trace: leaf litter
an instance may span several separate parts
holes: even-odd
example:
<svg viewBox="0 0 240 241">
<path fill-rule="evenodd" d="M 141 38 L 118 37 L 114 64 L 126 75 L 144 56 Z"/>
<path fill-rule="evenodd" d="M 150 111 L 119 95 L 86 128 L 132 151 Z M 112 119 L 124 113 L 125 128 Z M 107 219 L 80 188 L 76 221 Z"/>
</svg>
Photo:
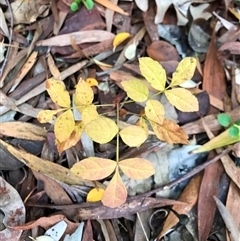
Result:
<svg viewBox="0 0 240 241">
<path fill-rule="evenodd" d="M 0 230 L 0 240 L 6 240 L 3 235 L 8 235 L 8 240 L 32 240 L 28 237 L 46 240 L 75 240 L 77 236 L 85 240 L 132 240 L 183 240 L 211 240 L 218 237 L 222 240 L 239 240 L 239 218 L 236 214 L 240 186 L 239 151 L 240 90 L 239 83 L 239 33 L 236 23 L 239 19 L 239 1 L 189 1 L 118 1 L 98 0 L 79 5 L 79 11 L 71 12 L 71 1 L 61 0 L 49 2 L 43 1 L 1 1 L 0 68 L 1 103 L 0 110 L 0 162 L 1 178 L 0 219 L 3 224 Z M 163 208 L 168 215 L 152 225 L 149 218 Z M 10 206 L 19 204 L 19 208 L 14 217 L 15 223 L 8 223 L 9 213 L 7 202 Z M 234 136 L 229 135 L 231 126 L 235 127 Z M 223 122 L 220 116 L 225 116 Z"/>
</svg>

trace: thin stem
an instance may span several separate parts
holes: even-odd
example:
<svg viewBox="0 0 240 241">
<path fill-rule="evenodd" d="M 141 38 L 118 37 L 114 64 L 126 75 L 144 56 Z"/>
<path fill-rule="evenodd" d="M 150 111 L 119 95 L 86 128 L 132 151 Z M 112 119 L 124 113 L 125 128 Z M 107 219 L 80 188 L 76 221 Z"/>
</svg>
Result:
<svg viewBox="0 0 240 241">
<path fill-rule="evenodd" d="M 119 160 L 119 132 L 117 133 L 116 146 L 116 161 L 118 164 Z M 116 104 L 117 117 L 116 121 L 117 123 L 118 128 L 119 126 L 119 103 Z"/>
</svg>

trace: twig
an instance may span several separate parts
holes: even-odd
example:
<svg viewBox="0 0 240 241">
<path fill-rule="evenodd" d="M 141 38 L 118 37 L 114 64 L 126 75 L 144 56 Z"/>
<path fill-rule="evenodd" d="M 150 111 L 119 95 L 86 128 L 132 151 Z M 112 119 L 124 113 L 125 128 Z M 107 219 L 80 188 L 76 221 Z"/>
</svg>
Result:
<svg viewBox="0 0 240 241">
<path fill-rule="evenodd" d="M 151 196 L 151 195 L 163 190 L 168 189 L 169 189 L 186 180 L 191 177 L 192 177 L 203 170 L 208 166 L 213 163 L 217 161 L 222 157 L 231 151 L 231 150 L 232 149 L 228 148 L 223 151 L 223 152 L 206 162 L 201 165 L 198 166 L 193 169 L 189 172 L 182 176 L 170 182 L 166 185 L 162 185 L 159 187 L 155 189 L 150 191 L 143 194 L 137 195 L 139 196 L 143 196 L 147 197 Z"/>
</svg>

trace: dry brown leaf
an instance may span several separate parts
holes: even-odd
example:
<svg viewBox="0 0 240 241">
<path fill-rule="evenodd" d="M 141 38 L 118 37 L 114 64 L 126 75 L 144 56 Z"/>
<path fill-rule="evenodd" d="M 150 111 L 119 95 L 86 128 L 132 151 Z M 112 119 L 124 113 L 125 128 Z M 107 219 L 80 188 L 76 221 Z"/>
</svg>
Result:
<svg viewBox="0 0 240 241">
<path fill-rule="evenodd" d="M 154 23 L 155 7 L 152 3 L 154 2 L 152 1 L 149 2 L 149 8 L 147 3 L 146 13 L 144 10 L 143 14 L 143 18 L 146 29 L 152 42 L 160 40 L 159 39 L 158 28 L 156 24 Z M 144 5 L 144 1 L 142 0 L 140 0 L 139 3 L 142 2 Z"/>
<path fill-rule="evenodd" d="M 19 111 L 19 110 L 14 101 L 10 98 L 1 90 L 0 89 L 0 93 L 1 97 L 0 100 L 0 104 L 7 107 L 12 110 Z"/>
<path fill-rule="evenodd" d="M 108 32 L 111 32 L 112 26 L 113 21 L 114 11 L 110 9 L 106 9 L 105 13 L 105 17 L 107 29 Z M 118 4 L 118 0 L 110 0 L 113 4 L 117 5 Z"/>
<path fill-rule="evenodd" d="M 54 78 L 54 79 L 59 80 L 61 80 L 61 74 L 56 65 L 55 64 L 54 60 L 51 55 L 50 53 L 47 59 L 48 66 L 51 73 Z"/>
<path fill-rule="evenodd" d="M 44 5 L 42 1 L 40 0 L 36 0 L 34 1 L 17 1 L 11 2 L 11 6 L 14 20 L 14 24 L 24 23 L 28 24 L 32 23 L 36 21 L 37 17 L 41 16 L 42 17 L 47 16 L 48 12 L 47 10 L 49 7 L 49 5 Z M 5 17 L 10 21 L 11 17 L 11 14 L 9 10 L 5 13 Z"/>
<path fill-rule="evenodd" d="M 220 162 L 216 162 L 205 168 L 199 193 L 198 204 L 198 239 L 201 240 L 207 240 L 208 237 L 210 233 L 216 209 L 216 204 L 213 198 L 213 196 L 218 196 L 220 178 L 223 171 L 223 168 L 221 163 Z M 212 152 L 212 156 L 210 152 L 210 154 L 208 158 L 210 159 L 214 157 L 214 152 Z"/>
<path fill-rule="evenodd" d="M 44 82 L 38 86 L 37 87 L 33 89 L 18 100 L 16 102 L 15 100 L 15 105 L 18 106 L 26 102 L 30 99 L 38 95 L 46 90 L 46 83 Z M 0 106 L 0 114 L 2 115 L 10 110 L 7 106 Z"/>
<path fill-rule="evenodd" d="M 236 224 L 239 229 L 240 226 L 240 217 L 239 212 L 236 212 L 236 209 L 237 211 L 239 207 L 240 193 L 239 188 L 237 187 L 233 181 L 231 181 L 229 186 L 227 199 L 226 203 L 226 207 L 231 215 L 233 219 L 235 224 Z M 230 241 L 229 237 L 228 240 L 229 241 Z"/>
<path fill-rule="evenodd" d="M 200 173 L 194 177 L 192 179 L 186 187 L 178 199 L 178 201 L 184 202 L 189 204 L 183 205 L 175 205 L 171 208 L 174 210 L 178 213 L 181 214 L 188 214 L 188 213 L 193 207 L 196 203 L 198 199 L 198 195 L 202 177 L 201 177 Z M 165 233 L 179 222 L 179 219 L 171 212 L 170 212 L 164 224 L 163 228 L 161 232 L 158 236 L 158 240 L 159 240 L 163 237 Z"/>
<path fill-rule="evenodd" d="M 223 98 L 226 94 L 226 90 L 225 73 L 222 65 L 217 56 L 215 31 L 213 31 L 211 40 L 207 53 L 203 71 L 203 90 L 206 90 L 208 93 L 221 100 L 223 100 Z"/>
<path fill-rule="evenodd" d="M 72 201 L 66 192 L 60 184 L 56 181 L 45 175 L 41 173 L 35 172 L 33 172 L 33 173 L 36 178 L 37 179 L 42 181 L 44 185 L 44 189 L 49 198 L 53 201 L 52 202 L 58 205 L 65 204 L 72 204 Z M 63 209 L 63 211 L 68 218 L 73 219 L 77 210 L 75 209 Z"/>
<path fill-rule="evenodd" d="M 19 53 L 18 51 L 19 43 L 13 42 L 13 46 L 15 47 L 8 47 L 10 48 L 9 57 L 6 65 L 3 71 L 3 73 L 0 73 L 0 88 L 4 87 L 3 86 L 4 81 L 9 72 L 18 64 L 20 60 L 26 56 L 27 54 L 28 49 L 27 48 L 22 50 Z"/>
<path fill-rule="evenodd" d="M 180 59 L 180 57 L 177 51 L 172 45 L 165 41 L 155 41 L 157 42 L 153 42 L 149 47 L 148 45 L 147 52 L 148 56 L 157 61 L 174 61 L 172 60 L 179 61 Z"/>
<path fill-rule="evenodd" d="M 82 185 L 92 187 L 95 185 L 90 181 L 86 181 L 82 179 L 77 175 L 72 172 L 68 169 L 60 165 L 38 157 L 29 153 L 27 153 L 21 150 L 18 150 L 5 142 L 1 140 L 0 139 L 0 143 L 13 155 L 20 161 L 27 165 L 30 168 L 34 171 L 43 173 L 44 174 L 56 180 L 72 185 Z M 100 183 L 96 184 L 100 187 L 106 187 L 102 184 Z"/>
<path fill-rule="evenodd" d="M 45 229 L 46 230 L 50 228 L 56 224 L 63 220 L 64 221 L 67 223 L 67 228 L 65 232 L 67 234 L 72 234 L 77 228 L 79 224 L 78 223 L 74 223 L 68 220 L 64 215 L 58 214 L 59 215 L 55 215 L 48 217 L 42 217 L 34 221 L 29 222 L 24 224 L 25 225 L 20 225 L 12 227 L 15 230 L 28 230 L 39 226 Z"/>
<path fill-rule="evenodd" d="M 15 91 L 15 89 L 26 75 L 35 63 L 37 59 L 38 51 L 37 53 L 36 51 L 32 53 L 27 60 L 23 66 L 18 73 L 18 74 L 14 80 L 13 78 L 12 82 L 11 80 L 12 86 L 9 92 L 10 94 L 14 89 Z"/>
<path fill-rule="evenodd" d="M 47 39 L 38 41 L 36 44 L 38 46 L 64 46 L 71 45 L 71 38 L 73 38 L 75 40 L 76 44 L 91 43 L 100 42 L 111 39 L 113 40 L 115 36 L 115 35 L 109 32 L 101 30 L 87 30 L 85 31 L 80 31 L 67 34 L 65 34 L 57 36 Z"/>
<path fill-rule="evenodd" d="M 22 139 L 37 141 L 42 141 L 46 139 L 46 130 L 39 126 L 29 123 L 22 122 L 18 121 L 15 121 L 11 122 L 7 122 L 1 123 L 0 128 L 0 132 L 2 135 L 9 136 Z"/>
<path fill-rule="evenodd" d="M 229 42 L 224 44 L 217 50 L 219 51 L 223 51 L 228 50 L 231 54 L 236 55 L 240 55 L 240 42 Z"/>
</svg>

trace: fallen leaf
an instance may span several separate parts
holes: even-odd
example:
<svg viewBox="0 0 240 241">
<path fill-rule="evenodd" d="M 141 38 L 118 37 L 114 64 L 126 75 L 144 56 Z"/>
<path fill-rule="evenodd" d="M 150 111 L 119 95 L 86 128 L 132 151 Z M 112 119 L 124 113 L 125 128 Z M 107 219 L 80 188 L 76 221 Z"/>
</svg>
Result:
<svg viewBox="0 0 240 241">
<path fill-rule="evenodd" d="M 115 35 L 109 32 L 101 30 L 85 30 L 87 31 L 82 31 L 74 32 L 67 34 L 60 35 L 43 40 L 38 41 L 35 46 L 64 46 L 71 45 L 71 38 L 73 38 L 76 44 L 90 43 L 101 42 L 107 40 L 113 40 L 115 36 Z"/>
<path fill-rule="evenodd" d="M 167 90 L 164 92 L 169 102 L 174 106 L 181 111 L 188 112 L 198 111 L 199 109 L 199 104 L 197 98 L 189 91 L 185 89 L 181 88 L 173 88 L 175 89 L 171 89 Z"/>
<path fill-rule="evenodd" d="M 61 74 L 56 65 L 55 64 L 54 60 L 51 55 L 50 53 L 47 59 L 48 66 L 51 73 L 54 78 L 54 79 L 59 80 L 61 80 Z"/>
<path fill-rule="evenodd" d="M 135 125 L 126 127 L 119 132 L 120 136 L 125 144 L 126 144 L 131 147 L 134 147 L 139 146 L 146 141 L 147 137 L 146 133 L 144 129 L 138 126 L 133 126 Z"/>
<path fill-rule="evenodd" d="M 137 6 L 141 11 L 146 12 L 148 9 L 148 0 L 135 0 L 135 2 Z"/>
<path fill-rule="evenodd" d="M 117 46 L 118 46 L 123 42 L 130 37 L 130 34 L 127 32 L 120 32 L 122 33 L 118 33 L 115 37 L 113 41 L 113 50 L 114 52 Z"/>
<path fill-rule="evenodd" d="M 2 10 L 2 8 L 0 8 L 0 17 L 1 21 L 0 23 L 0 27 L 5 35 L 5 36 L 9 38 L 10 34 L 9 36 L 9 31 L 6 21 L 6 19 Z"/>
<path fill-rule="evenodd" d="M 68 92 L 65 88 L 64 82 L 52 79 L 48 79 L 46 82 L 46 89 L 52 100 L 55 103 L 61 107 L 71 108 L 70 107 L 70 96 Z"/>
<path fill-rule="evenodd" d="M 240 20 L 240 14 L 238 10 L 237 12 L 234 8 L 230 8 L 229 6 L 228 10 L 239 20 Z"/>
<path fill-rule="evenodd" d="M 166 79 L 166 73 L 162 66 L 156 61 L 155 61 L 148 57 L 141 57 L 143 58 L 139 58 L 139 65 L 141 73 L 151 85 L 151 86 L 157 90 L 162 91 L 166 90 L 165 89 Z"/>
<path fill-rule="evenodd" d="M 87 180 L 91 180 L 93 181 L 102 179 L 107 177 L 113 172 L 116 167 L 117 163 L 116 162 L 109 159 L 93 157 L 88 157 L 90 158 L 86 158 L 75 164 L 73 166 L 70 170 L 74 173 L 78 175 L 82 178 Z"/>
<path fill-rule="evenodd" d="M 223 173 L 223 168 L 221 163 L 220 162 L 216 162 L 212 164 L 205 168 L 199 192 L 198 205 L 198 239 L 201 240 L 207 240 L 209 236 L 211 231 L 211 227 L 213 226 L 214 217 L 216 209 L 216 204 L 214 201 L 213 196 L 214 196 L 218 195 L 219 191 L 220 178 L 222 173 Z M 213 152 L 209 154 L 208 160 L 213 158 L 214 156 L 214 152 Z M 205 218 L 208 217 L 207 219 Z"/>
<path fill-rule="evenodd" d="M 98 188 L 95 188 L 91 189 L 87 195 L 87 202 L 94 202 L 101 201 L 103 195 L 105 191 L 104 189 Z"/>
<path fill-rule="evenodd" d="M 119 13 L 127 16 L 130 15 L 118 6 L 112 3 L 111 1 L 107 0 L 95 0 L 96 2 L 102 5 L 107 8 Z"/>
<path fill-rule="evenodd" d="M 156 9 L 154 1 L 150 1 L 150 3 L 147 10 L 142 13 L 143 21 L 145 26 L 151 42 L 155 42 L 159 40 L 158 25 L 157 26 L 154 22 L 155 9 Z M 140 1 L 143 2 L 145 1 Z"/>
<path fill-rule="evenodd" d="M 79 224 L 70 221 L 63 215 L 59 214 L 57 215 L 53 215 L 49 217 L 42 217 L 34 221 L 29 222 L 22 225 L 20 225 L 13 227 L 12 228 L 16 230 L 29 230 L 35 228 L 39 226 L 45 229 L 46 230 L 50 228 L 57 223 L 58 223 L 64 220 L 67 224 L 66 234 L 67 233 L 72 233 L 75 231 Z"/>
<path fill-rule="evenodd" d="M 145 111 L 146 117 L 150 120 L 159 124 L 162 124 L 164 120 L 165 111 L 163 106 L 159 101 L 155 100 L 149 100 L 146 102 Z"/>
<path fill-rule="evenodd" d="M 164 41 L 160 40 L 162 41 L 156 41 L 150 44 L 147 48 L 147 52 L 148 56 L 157 61 L 179 61 L 180 59 L 180 57 L 176 49 L 172 45 L 165 41 Z"/>
<path fill-rule="evenodd" d="M 90 87 L 94 86 L 98 86 L 98 81 L 94 78 L 88 78 L 87 77 L 86 82 Z"/>
<path fill-rule="evenodd" d="M 0 240 L 4 240 L 13 241 L 19 240 L 22 232 L 22 230 L 15 230 L 11 228 L 18 225 L 24 224 L 25 220 L 26 210 L 23 202 L 17 191 L 6 181 L 1 177 L 0 178 L 0 193 L 1 197 L 0 206 L 0 210 L 2 214 L 1 217 L 1 226 L 4 227 L 0 232 Z"/>
<path fill-rule="evenodd" d="M 157 138 L 170 144 L 178 143 L 187 144 L 188 144 L 188 136 L 180 126 L 178 125 L 173 121 L 169 119 L 164 119 L 163 123 L 161 125 L 157 123 L 150 121 L 149 121 L 152 127 L 155 134 L 156 134 Z"/>
<path fill-rule="evenodd" d="M 94 58 L 93 59 L 94 63 L 99 66 L 102 70 L 107 70 L 113 68 L 113 66 L 109 64 L 107 64 L 98 60 Z"/>
<path fill-rule="evenodd" d="M 135 42 L 133 43 L 128 46 L 127 47 L 124 51 L 124 55 L 126 59 L 131 60 L 136 57 L 137 45 L 137 43 Z"/>
<path fill-rule="evenodd" d="M 231 240 L 235 241 L 239 241 L 240 234 L 238 229 L 231 216 L 229 212 L 222 202 L 216 197 L 214 195 L 214 199 L 217 205 L 219 211 L 222 217 L 227 229 L 228 230 L 230 235 L 232 239 Z"/>
<path fill-rule="evenodd" d="M 201 183 L 201 175 L 199 174 L 194 177 L 191 180 L 183 191 L 178 200 L 179 201 L 187 203 L 186 205 L 175 205 L 171 208 L 174 210 L 178 213 L 181 214 L 188 214 L 188 213 L 193 207 L 196 203 L 198 199 L 199 188 Z M 176 215 L 171 212 L 170 212 L 163 226 L 161 233 L 159 234 L 157 239 L 160 240 L 165 234 L 168 231 L 179 222 L 178 216 L 177 218 Z"/>
<path fill-rule="evenodd" d="M 11 6 L 14 20 L 14 24 L 18 24 L 22 23 L 29 24 L 35 22 L 38 17 L 40 16 L 45 17 L 43 16 L 47 16 L 50 3 L 44 5 L 41 0 L 38 0 L 34 1 L 15 1 L 11 3 Z M 5 14 L 6 20 L 7 18 L 10 22 L 11 17 L 11 14 L 9 10 L 7 10 L 7 12 Z"/>
<path fill-rule="evenodd" d="M 213 31 L 210 44 L 209 45 L 207 53 L 203 71 L 203 85 L 202 89 L 207 91 L 208 93 L 209 94 L 221 100 L 223 100 L 224 96 L 228 93 L 226 93 L 226 89 L 225 72 L 223 67 L 217 56 L 216 44 L 216 40 L 215 31 Z"/>
<path fill-rule="evenodd" d="M 18 72 L 18 73 L 15 78 L 11 81 L 12 85 L 10 91 L 9 89 L 9 93 L 13 92 L 20 83 L 25 76 L 26 76 L 29 71 L 33 66 L 36 62 L 37 60 L 38 52 L 34 51 L 29 57 L 21 68 Z"/>
<path fill-rule="evenodd" d="M 138 79 L 133 79 L 135 80 L 129 80 L 121 82 L 121 84 L 129 97 L 130 98 L 135 101 L 138 102 L 143 102 L 148 99 L 149 92 L 148 88 L 144 82 Z"/>
<path fill-rule="evenodd" d="M 223 51 L 228 50 L 231 54 L 236 55 L 240 55 L 240 42 L 228 42 L 224 44 L 218 49 L 218 53 L 220 51 L 225 52 Z"/>
<path fill-rule="evenodd" d="M 32 154 L 26 152 L 22 150 L 18 150 L 5 142 L 1 140 L 0 141 L 0 142 L 10 153 L 27 166 L 34 171 L 44 173 L 44 174 L 49 176 L 56 180 L 58 180 L 61 182 L 71 185 L 82 185 L 90 187 L 93 187 L 94 185 L 92 182 L 84 180 L 74 173 L 69 170 L 69 169 L 64 167 L 60 165 L 44 159 L 38 157 Z M 105 187 L 101 183 L 97 183 L 95 184 L 99 187 Z"/>
<path fill-rule="evenodd" d="M 114 175 L 108 185 L 103 195 L 102 199 L 102 203 L 106 206 L 112 208 L 118 207 L 122 205 L 126 201 L 127 197 L 127 190 L 119 174 L 119 172 L 117 168 L 116 171 Z"/>
<path fill-rule="evenodd" d="M 134 179 L 145 179 L 151 176 L 155 173 L 155 169 L 152 163 L 152 162 L 142 158 L 128 158 L 130 159 L 125 159 L 119 162 L 118 164 L 120 168 L 127 177 Z"/>
<path fill-rule="evenodd" d="M 114 136 L 118 133 L 118 127 L 114 121 L 110 119 L 103 116 L 99 116 L 98 118 L 90 122 L 85 128 L 85 132 L 90 136 L 92 140 L 98 143 L 103 144 L 108 142 L 112 140 Z"/>
<path fill-rule="evenodd" d="M 63 113 L 59 116 L 58 116 L 54 125 L 54 131 L 57 141 L 61 143 L 61 142 L 65 141 L 69 138 L 75 127 L 75 123 L 73 114 L 71 110 L 67 110 L 67 111 Z"/>
<path fill-rule="evenodd" d="M 91 221 L 88 219 L 84 228 L 83 237 L 82 236 L 82 241 L 86 241 L 93 240 L 93 232 L 91 224 Z"/>
<path fill-rule="evenodd" d="M 0 124 L 0 134 L 7 136 L 28 140 L 39 141 L 46 140 L 46 135 L 47 133 L 45 129 L 41 127 L 34 124 L 28 123 L 26 122 L 14 121 L 12 122 L 4 122 Z"/>
<path fill-rule="evenodd" d="M 240 195 L 238 187 L 231 181 L 229 187 L 227 197 L 226 203 L 226 207 L 233 219 L 234 222 L 238 227 L 240 223 L 240 217 L 238 212 L 235 211 L 238 210 L 238 206 L 239 204 L 238 200 L 240 199 Z"/>
</svg>

